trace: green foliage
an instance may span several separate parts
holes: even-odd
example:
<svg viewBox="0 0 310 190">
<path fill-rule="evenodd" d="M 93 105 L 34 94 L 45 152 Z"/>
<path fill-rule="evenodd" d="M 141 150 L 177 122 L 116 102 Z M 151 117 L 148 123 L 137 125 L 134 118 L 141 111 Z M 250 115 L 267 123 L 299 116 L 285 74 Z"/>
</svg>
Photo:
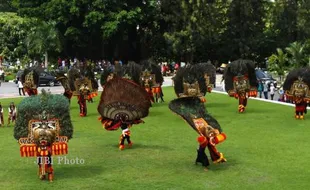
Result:
<svg viewBox="0 0 310 190">
<path fill-rule="evenodd" d="M 286 50 L 290 56 L 289 59 L 290 64 L 294 67 L 296 68 L 305 67 L 307 65 L 308 57 L 310 55 L 306 56 L 304 50 L 305 45 L 299 42 L 294 42 L 290 44 L 289 47 L 286 48 Z"/>
<path fill-rule="evenodd" d="M 28 48 L 28 53 L 33 56 L 39 56 L 48 54 L 50 52 L 60 52 L 62 46 L 61 45 L 59 34 L 57 30 L 56 29 L 56 23 L 54 22 L 48 22 L 38 21 L 27 36 L 26 40 L 27 50 Z"/>
<path fill-rule="evenodd" d="M 51 44 L 50 50 L 58 50 L 62 49 L 61 53 L 67 56 L 96 59 L 119 57 L 125 61 L 132 60 L 138 61 L 151 57 L 159 61 L 178 61 L 199 62 L 208 60 L 224 62 L 241 58 L 255 59 L 258 63 L 276 52 L 276 48 L 283 49 L 295 41 L 303 42 L 310 38 L 310 19 L 309 15 L 310 1 L 282 0 L 271 1 L 261 0 L 180 0 L 160 1 L 156 0 L 134 1 L 123 0 L 113 1 L 91 0 L 75 1 L 53 0 L 38 1 L 28 0 L 13 0 L 12 4 L 17 9 L 18 15 L 45 21 L 48 23 L 53 22 L 57 23 L 54 27 L 63 39 L 59 49 L 56 41 Z M 12 47 L 6 43 L 0 43 L 1 52 L 12 58 L 25 55 L 25 51 L 31 54 L 43 54 L 42 40 L 36 39 L 33 46 L 28 49 L 23 45 L 17 46 L 14 40 L 5 40 L 9 42 L 14 42 Z M 8 4 L 6 0 L 0 7 Z M 5 33 L 6 36 L 13 35 Z"/>
<path fill-rule="evenodd" d="M 29 30 L 30 30 L 32 24 L 32 20 L 31 19 L 19 17 L 16 13 L 6 12 L 0 12 L 0 53 L 6 60 L 15 62 L 17 58 L 24 56 L 27 52 L 26 44 L 24 42 Z"/>
<path fill-rule="evenodd" d="M 14 138 L 18 140 L 19 138 L 23 137 L 27 137 L 28 133 L 28 124 L 29 120 L 33 119 L 34 115 L 42 114 L 44 110 L 48 113 L 54 116 L 60 120 L 60 125 L 61 129 L 60 134 L 64 136 L 68 136 L 69 139 L 72 138 L 73 132 L 73 127 L 71 122 L 70 113 L 70 105 L 68 100 L 65 96 L 61 95 L 54 95 L 49 93 L 42 89 L 42 93 L 38 95 L 25 98 L 21 102 L 18 106 L 17 113 L 17 118 L 14 130 Z"/>
<path fill-rule="evenodd" d="M 284 53 L 282 49 L 278 48 L 277 49 L 277 54 L 272 54 L 268 59 L 268 64 L 269 62 L 268 69 L 271 71 L 273 71 L 277 73 L 277 75 L 282 76 L 283 76 L 289 65 L 287 64 L 288 58 L 286 53 Z"/>
<path fill-rule="evenodd" d="M 13 11 L 15 10 L 13 6 L 12 5 L 12 0 L 1 0 L 0 3 L 0 12 L 8 12 Z"/>
</svg>

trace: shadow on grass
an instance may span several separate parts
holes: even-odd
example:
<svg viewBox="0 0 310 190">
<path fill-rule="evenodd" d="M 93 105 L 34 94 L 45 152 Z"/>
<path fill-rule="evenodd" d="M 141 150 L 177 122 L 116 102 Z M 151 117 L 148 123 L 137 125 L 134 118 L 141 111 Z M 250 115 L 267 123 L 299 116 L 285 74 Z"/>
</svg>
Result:
<svg viewBox="0 0 310 190">
<path fill-rule="evenodd" d="M 138 144 L 134 143 L 133 143 L 132 147 L 128 147 L 128 145 L 126 141 L 125 144 L 125 150 L 128 149 L 144 149 L 159 150 L 166 150 L 168 151 L 173 150 L 172 148 L 168 146 L 154 145 L 145 145 L 137 143 Z M 116 149 L 119 149 L 118 144 L 108 144 L 110 145 L 105 145 L 111 147 L 112 147 Z"/>
<path fill-rule="evenodd" d="M 274 109 L 263 109 L 259 107 L 256 106 L 255 108 L 252 104 L 252 107 L 248 107 L 248 105 L 244 113 L 241 114 L 251 114 L 249 115 L 254 114 L 263 114 L 270 113 L 274 113 Z M 238 112 L 238 111 L 239 110 L 235 111 Z"/>
<path fill-rule="evenodd" d="M 160 116 L 165 114 L 165 112 L 156 110 L 150 110 L 148 117 L 149 116 Z"/>
<path fill-rule="evenodd" d="M 57 177 L 59 179 L 67 179 L 71 178 L 73 179 L 94 177 L 102 174 L 104 170 L 101 166 L 80 165 L 79 165 L 69 165 L 67 166 L 55 169 L 54 174 L 55 172 L 55 178 L 57 181 Z"/>
<path fill-rule="evenodd" d="M 231 105 L 227 103 L 222 103 L 218 102 L 214 103 L 208 103 L 208 101 L 205 105 L 206 108 L 209 109 L 207 108 L 217 107 L 221 107 L 225 108 L 226 107 Z"/>
<path fill-rule="evenodd" d="M 210 164 L 209 169 L 211 171 L 229 170 L 236 165 L 238 164 L 233 160 L 227 159 L 227 162 L 214 164 L 211 160 L 209 160 Z"/>
</svg>

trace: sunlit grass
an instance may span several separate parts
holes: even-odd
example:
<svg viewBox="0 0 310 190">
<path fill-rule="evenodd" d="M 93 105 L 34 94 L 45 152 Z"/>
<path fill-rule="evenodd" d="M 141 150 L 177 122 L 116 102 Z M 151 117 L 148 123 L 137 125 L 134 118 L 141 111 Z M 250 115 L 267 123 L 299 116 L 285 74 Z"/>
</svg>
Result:
<svg viewBox="0 0 310 190">
<path fill-rule="evenodd" d="M 309 151 L 310 117 L 303 121 L 293 119 L 294 108 L 250 99 L 245 114 L 239 114 L 237 110 L 238 106 L 236 100 L 225 95 L 213 93 L 206 96 L 207 100 L 206 106 L 209 112 L 218 120 L 227 136 L 227 140 L 217 147 L 224 154 L 229 162 L 218 165 L 212 164 L 208 172 L 204 172 L 202 166 L 193 164 L 196 157 L 196 149 L 198 145 L 196 141 L 197 134 L 180 118 L 168 109 L 168 104 L 175 96 L 171 87 L 164 89 L 165 103 L 156 104 L 151 108 L 149 117 L 144 119 L 145 123 L 132 128 L 132 139 L 134 144 L 132 149 L 118 150 L 118 142 L 120 131 L 105 131 L 98 120 L 97 105 L 100 99 L 96 98 L 94 103 L 88 105 L 88 116 L 84 118 L 79 117 L 77 100 L 73 98 L 71 104 L 72 110 L 71 114 L 74 127 L 73 139 L 69 143 L 69 153 L 65 158 L 70 159 L 83 159 L 86 163 L 69 165 L 62 162 L 58 163 L 57 156 L 54 160 L 55 179 L 53 183 L 39 180 L 37 174 L 37 166 L 34 162 L 36 158 L 21 158 L 19 154 L 19 145 L 13 137 L 13 127 L 0 128 L 0 137 L 1 141 L 0 150 L 1 154 L 0 177 L 0 189 L 192 189 L 301 189 L 310 189 L 309 174 L 310 168 L 308 159 L 310 155 Z M 12 100 L 18 105 L 19 99 L 1 99 L 5 114 L 5 123 L 7 120 L 7 107 Z"/>
</svg>

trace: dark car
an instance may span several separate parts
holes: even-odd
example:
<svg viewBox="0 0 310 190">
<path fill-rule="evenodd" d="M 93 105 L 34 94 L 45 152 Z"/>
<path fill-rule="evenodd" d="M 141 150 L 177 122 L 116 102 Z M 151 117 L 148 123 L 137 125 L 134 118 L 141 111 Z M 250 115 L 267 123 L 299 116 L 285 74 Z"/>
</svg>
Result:
<svg viewBox="0 0 310 190">
<path fill-rule="evenodd" d="M 265 82 L 268 86 L 268 90 L 270 88 L 270 84 L 273 83 L 275 88 L 277 87 L 277 81 L 269 74 L 267 72 L 260 69 L 256 69 L 255 71 L 258 82 L 259 81 Z"/>
<path fill-rule="evenodd" d="M 51 87 L 56 85 L 60 85 L 60 83 L 57 79 L 56 81 L 56 77 L 47 72 L 41 72 L 39 78 L 39 83 L 40 87 L 42 85 L 46 85 L 51 86 Z"/>
</svg>

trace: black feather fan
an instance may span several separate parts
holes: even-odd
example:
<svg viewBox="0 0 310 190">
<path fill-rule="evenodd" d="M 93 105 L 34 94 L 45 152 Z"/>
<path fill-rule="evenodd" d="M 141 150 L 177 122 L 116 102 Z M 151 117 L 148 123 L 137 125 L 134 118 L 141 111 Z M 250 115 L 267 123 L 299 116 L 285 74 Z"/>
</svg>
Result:
<svg viewBox="0 0 310 190">
<path fill-rule="evenodd" d="M 188 66 L 179 68 L 175 75 L 173 79 L 174 83 L 174 88 L 175 92 L 177 95 L 178 97 L 178 94 L 183 93 L 184 88 L 183 87 L 183 83 L 187 83 L 192 84 L 198 81 L 199 85 L 200 91 L 204 95 L 206 94 L 207 90 L 207 88 L 204 76 L 204 71 L 202 70 L 201 69 L 199 65 L 186 65 Z"/>
<path fill-rule="evenodd" d="M 305 67 L 307 68 L 300 68 L 292 70 L 287 76 L 283 85 L 283 90 L 285 91 L 289 91 L 294 82 L 296 81 L 301 77 L 303 82 L 307 84 L 310 89 L 310 67 Z"/>
<path fill-rule="evenodd" d="M 227 92 L 234 89 L 233 82 L 233 78 L 237 76 L 246 75 L 248 75 L 251 88 L 252 87 L 257 87 L 258 84 L 255 72 L 255 66 L 254 62 L 250 60 L 245 60 L 239 59 L 235 61 L 234 61 L 227 66 L 224 72 L 223 78 L 225 81 L 225 89 Z"/>
<path fill-rule="evenodd" d="M 221 126 L 219 124 L 215 118 L 214 118 L 209 114 L 208 114 L 204 105 L 198 97 L 183 97 L 185 98 L 180 98 L 172 100 L 169 104 L 169 106 L 170 110 L 182 117 L 195 131 L 196 129 L 195 125 L 193 121 L 193 116 L 195 116 L 198 118 L 203 118 L 208 124 L 214 128 L 220 130 L 218 131 L 222 132 Z"/>
</svg>

